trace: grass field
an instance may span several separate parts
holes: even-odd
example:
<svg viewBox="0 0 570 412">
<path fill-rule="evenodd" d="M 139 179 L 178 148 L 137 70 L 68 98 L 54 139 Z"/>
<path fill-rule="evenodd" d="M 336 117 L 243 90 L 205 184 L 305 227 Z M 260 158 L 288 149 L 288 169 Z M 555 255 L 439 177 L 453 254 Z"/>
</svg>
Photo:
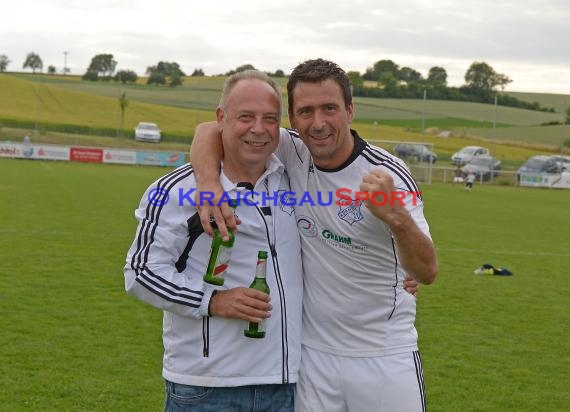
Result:
<svg viewBox="0 0 570 412">
<path fill-rule="evenodd" d="M 134 210 L 147 184 L 168 171 L 162 168 L 103 165 L 0 159 L 0 282 L 0 357 L 0 411 L 156 411 L 162 409 L 163 387 L 161 376 L 161 312 L 124 294 L 122 266 L 135 229 Z M 433 285 L 419 289 L 417 321 L 430 411 L 460 412 L 471 411 L 567 411 L 570 399 L 566 381 L 570 372 L 567 331 L 570 320 L 567 277 L 570 246 L 568 211 L 569 191 L 477 186 L 471 193 L 452 189 L 450 185 L 422 186 L 431 231 L 438 250 L 441 272 Z M 514 270 L 514 277 L 478 276 L 471 272 L 485 262 Z"/>
</svg>

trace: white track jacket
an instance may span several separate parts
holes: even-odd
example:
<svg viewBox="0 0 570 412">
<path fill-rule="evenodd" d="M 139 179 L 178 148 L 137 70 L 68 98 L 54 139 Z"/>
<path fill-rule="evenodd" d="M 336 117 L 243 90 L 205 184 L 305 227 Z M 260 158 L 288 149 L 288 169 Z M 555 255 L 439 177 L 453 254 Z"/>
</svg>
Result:
<svg viewBox="0 0 570 412">
<path fill-rule="evenodd" d="M 126 292 L 152 305 L 163 310 L 163 342 L 164 346 L 163 377 L 175 383 L 216 387 L 288 383 L 296 382 L 300 359 L 301 329 L 302 272 L 299 237 L 292 206 L 281 203 L 276 193 L 289 191 L 289 184 L 280 161 L 273 154 L 268 162 L 266 171 L 256 184 L 253 191 L 232 183 L 222 174 L 222 185 L 231 198 L 248 196 L 249 205 L 241 200 L 236 209 L 236 214 L 242 221 L 236 236 L 229 268 L 225 275 L 225 284 L 220 287 L 204 283 L 202 279 L 207 265 L 212 239 L 203 232 L 194 201 L 195 178 L 191 164 L 183 165 L 155 182 L 146 190 L 135 213 L 138 223 L 135 238 L 128 253 L 124 271 Z M 266 338 L 254 339 L 245 337 L 243 332 L 247 325 L 245 321 L 208 316 L 208 306 L 213 290 L 249 286 L 254 277 L 258 250 L 268 250 L 267 277 L 273 309 L 271 317 L 266 320 Z"/>
</svg>

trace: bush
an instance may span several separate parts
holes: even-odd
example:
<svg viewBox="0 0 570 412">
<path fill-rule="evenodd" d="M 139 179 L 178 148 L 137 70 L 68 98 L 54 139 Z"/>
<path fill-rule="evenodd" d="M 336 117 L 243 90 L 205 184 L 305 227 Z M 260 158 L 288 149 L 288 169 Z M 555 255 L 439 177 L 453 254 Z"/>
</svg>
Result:
<svg viewBox="0 0 570 412">
<path fill-rule="evenodd" d="M 130 83 L 135 83 L 138 78 L 137 73 L 131 70 L 121 70 L 116 73 L 116 74 L 114 78 L 114 81 L 119 81 L 123 83 L 123 84 Z"/>
<path fill-rule="evenodd" d="M 82 76 L 82 80 L 93 81 L 98 81 L 99 79 L 98 73 L 95 71 L 88 71 Z"/>
</svg>

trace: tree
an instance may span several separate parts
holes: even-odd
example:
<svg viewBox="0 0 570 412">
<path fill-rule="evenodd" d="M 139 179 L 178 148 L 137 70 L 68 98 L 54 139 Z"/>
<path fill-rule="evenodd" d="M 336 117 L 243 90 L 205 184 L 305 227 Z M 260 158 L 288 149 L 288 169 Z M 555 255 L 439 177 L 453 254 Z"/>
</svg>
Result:
<svg viewBox="0 0 570 412">
<path fill-rule="evenodd" d="M 378 79 L 378 83 L 382 85 L 387 95 L 392 95 L 396 93 L 398 85 L 398 80 L 396 76 L 391 72 L 386 71 L 381 73 Z"/>
<path fill-rule="evenodd" d="M 243 64 L 245 65 L 238 66 L 235 70 L 231 70 L 224 74 L 227 76 L 230 76 L 236 73 L 248 70 L 258 70 L 251 64 Z"/>
<path fill-rule="evenodd" d="M 181 86 L 183 82 L 183 80 L 181 75 L 179 72 L 175 72 L 170 75 L 170 77 L 169 86 L 172 87 Z"/>
<path fill-rule="evenodd" d="M 353 89 L 353 94 L 356 92 L 360 92 L 360 91 L 364 85 L 364 82 L 359 72 L 357 71 L 348 71 L 347 74 Z"/>
<path fill-rule="evenodd" d="M 49 65 L 47 70 L 48 74 L 52 74 L 52 75 L 56 73 L 56 67 L 53 65 Z"/>
<path fill-rule="evenodd" d="M 93 57 L 89 66 L 87 70 L 86 74 L 90 72 L 98 74 L 96 75 L 98 81 L 100 75 L 107 79 L 111 78 L 116 68 L 117 63 L 114 59 L 112 54 L 98 54 Z M 93 77 L 92 75 L 88 77 Z"/>
<path fill-rule="evenodd" d="M 285 74 L 283 70 L 279 69 L 278 68 L 272 76 L 275 77 L 285 77 Z"/>
<path fill-rule="evenodd" d="M 429 69 L 428 76 L 426 81 L 429 86 L 436 87 L 447 87 L 447 72 L 443 67 L 435 66 Z"/>
<path fill-rule="evenodd" d="M 193 77 L 198 77 L 205 76 L 204 71 L 200 68 L 196 68 L 191 75 Z"/>
<path fill-rule="evenodd" d="M 31 52 L 27 54 L 26 59 L 23 65 L 24 69 L 29 67 L 33 70 L 33 74 L 35 71 L 39 69 L 41 71 L 43 67 L 43 63 L 42 60 L 39 55 L 33 52 Z"/>
<path fill-rule="evenodd" d="M 183 77 L 187 75 L 182 71 L 178 63 L 174 62 L 165 62 L 161 61 L 155 66 L 151 66 L 147 67 L 146 74 L 148 75 L 147 84 L 163 85 L 167 84 L 172 87 L 182 85 Z"/>
<path fill-rule="evenodd" d="M 166 76 L 162 73 L 156 72 L 152 72 L 149 76 L 147 80 L 147 84 L 150 85 L 165 85 L 167 81 L 166 80 Z"/>
<path fill-rule="evenodd" d="M 421 73 L 409 67 L 402 67 L 398 72 L 398 79 L 406 83 L 406 85 L 414 84 L 419 84 L 423 82 L 423 78 Z"/>
<path fill-rule="evenodd" d="M 6 55 L 0 55 L 0 72 L 2 72 L 6 71 L 7 67 L 11 61 L 10 61 Z"/>
<path fill-rule="evenodd" d="M 131 70 L 120 70 L 115 74 L 114 79 L 115 82 L 119 81 L 123 83 L 123 84 L 130 83 L 135 83 L 138 78 L 137 73 Z"/>
<path fill-rule="evenodd" d="M 391 60 L 381 60 L 374 63 L 373 68 L 367 68 L 365 73 L 362 78 L 365 80 L 369 80 L 378 81 L 381 76 L 385 73 L 391 73 L 394 78 L 398 79 L 399 66 Z"/>
<path fill-rule="evenodd" d="M 473 62 L 467 71 L 465 75 L 466 88 L 482 92 L 489 95 L 498 85 L 502 90 L 509 83 L 513 81 L 505 75 L 496 72 L 491 66 L 484 62 Z"/>
<path fill-rule="evenodd" d="M 125 113 L 128 106 L 130 102 L 129 101 L 126 96 L 126 92 L 123 92 L 119 98 L 118 100 L 121 113 L 119 129 L 118 137 L 123 137 L 124 121 Z"/>
</svg>

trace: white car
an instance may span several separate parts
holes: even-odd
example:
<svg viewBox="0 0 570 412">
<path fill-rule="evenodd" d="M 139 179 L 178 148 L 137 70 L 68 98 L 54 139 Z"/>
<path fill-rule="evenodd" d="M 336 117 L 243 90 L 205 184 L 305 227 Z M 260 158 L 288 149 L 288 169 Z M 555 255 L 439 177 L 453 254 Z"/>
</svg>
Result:
<svg viewBox="0 0 570 412">
<path fill-rule="evenodd" d="M 483 155 L 490 156 L 490 152 L 487 148 L 475 146 L 466 146 L 457 152 L 452 155 L 451 160 L 452 164 L 463 165 L 469 162 L 476 157 Z"/>
<path fill-rule="evenodd" d="M 557 164 L 560 168 L 562 172 L 569 172 L 570 170 L 570 156 L 556 155 L 551 156 L 551 157 Z"/>
<path fill-rule="evenodd" d="M 135 140 L 139 141 L 156 142 L 160 142 L 161 138 L 161 131 L 155 123 L 145 122 L 139 122 L 135 129 Z"/>
</svg>

